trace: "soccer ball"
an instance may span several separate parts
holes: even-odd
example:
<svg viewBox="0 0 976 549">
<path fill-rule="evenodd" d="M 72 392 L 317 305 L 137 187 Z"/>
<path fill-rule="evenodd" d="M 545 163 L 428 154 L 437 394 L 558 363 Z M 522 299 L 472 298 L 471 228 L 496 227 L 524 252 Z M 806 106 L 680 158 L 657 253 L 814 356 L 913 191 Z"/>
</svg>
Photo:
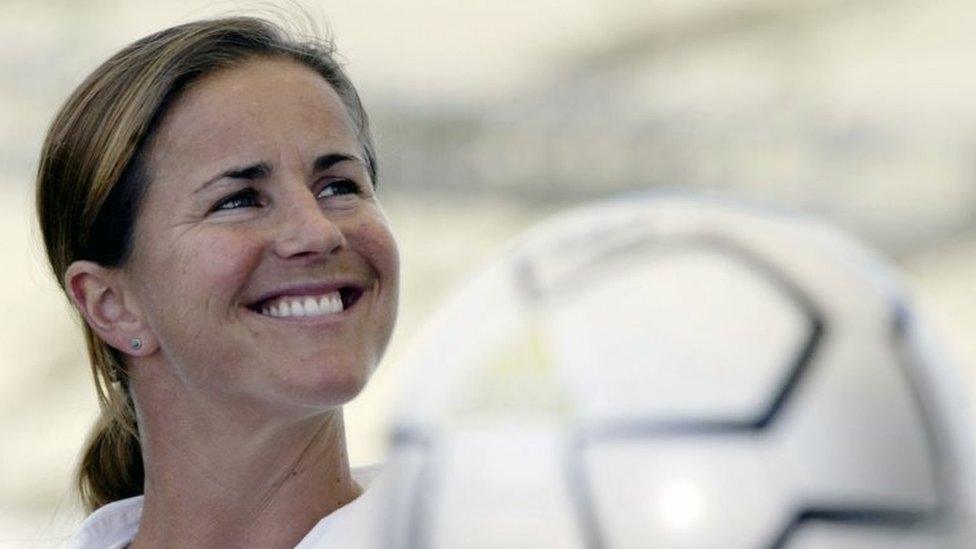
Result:
<svg viewBox="0 0 976 549">
<path fill-rule="evenodd" d="M 834 229 L 805 218 L 727 202 L 677 197 L 639 196 L 596 204 L 561 215 L 532 231 L 493 266 L 460 291 L 425 327 L 404 364 L 407 380 L 395 412 L 391 463 L 397 479 L 385 517 L 386 540 L 395 547 L 724 548 L 815 548 L 973 547 L 974 484 L 968 399 L 954 371 L 911 306 L 894 272 L 876 255 Z"/>
</svg>

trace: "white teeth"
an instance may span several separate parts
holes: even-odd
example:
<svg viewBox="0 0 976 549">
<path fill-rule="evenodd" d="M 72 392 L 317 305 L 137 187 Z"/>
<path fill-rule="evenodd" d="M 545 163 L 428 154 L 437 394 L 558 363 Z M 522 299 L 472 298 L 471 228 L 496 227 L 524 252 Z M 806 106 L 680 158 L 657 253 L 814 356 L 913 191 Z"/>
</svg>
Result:
<svg viewBox="0 0 976 549">
<path fill-rule="evenodd" d="M 338 313 L 343 311 L 343 304 L 339 292 L 335 291 L 327 294 L 315 297 L 286 297 L 276 298 L 273 302 L 262 307 L 261 313 L 267 316 L 278 317 L 300 317 L 319 316 Z"/>
<path fill-rule="evenodd" d="M 320 298 L 318 303 L 319 307 L 323 312 L 323 314 L 333 314 L 341 312 L 343 308 L 341 299 L 337 291 Z"/>
</svg>

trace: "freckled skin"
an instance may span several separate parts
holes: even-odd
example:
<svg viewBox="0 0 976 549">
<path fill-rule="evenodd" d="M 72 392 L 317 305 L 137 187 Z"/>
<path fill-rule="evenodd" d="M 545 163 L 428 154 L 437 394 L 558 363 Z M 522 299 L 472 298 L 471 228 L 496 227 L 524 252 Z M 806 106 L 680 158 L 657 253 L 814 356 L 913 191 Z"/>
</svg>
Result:
<svg viewBox="0 0 976 549">
<path fill-rule="evenodd" d="M 150 184 L 136 225 L 133 255 L 127 267 L 137 301 L 175 379 L 191 390 L 226 400 L 257 403 L 280 409 L 322 410 L 343 404 L 360 392 L 387 345 L 396 315 L 398 287 L 398 256 L 395 242 L 364 165 L 356 161 L 342 161 L 322 173 L 312 170 L 313 160 L 323 154 L 336 153 L 365 158 L 353 124 L 337 93 L 320 76 L 304 66 L 286 60 L 260 59 L 207 77 L 180 96 L 149 144 Z M 338 276 L 362 281 L 367 290 L 343 322 L 326 325 L 299 325 L 261 316 L 246 307 L 259 296 L 284 284 L 334 280 Z M 262 161 L 273 169 L 262 181 L 222 180 L 198 192 L 204 182 L 228 169 Z M 212 211 L 219 202 L 247 187 L 254 187 L 262 205 Z M 317 196 L 323 186 L 335 180 L 353 180 L 359 187 L 358 193 Z"/>
</svg>

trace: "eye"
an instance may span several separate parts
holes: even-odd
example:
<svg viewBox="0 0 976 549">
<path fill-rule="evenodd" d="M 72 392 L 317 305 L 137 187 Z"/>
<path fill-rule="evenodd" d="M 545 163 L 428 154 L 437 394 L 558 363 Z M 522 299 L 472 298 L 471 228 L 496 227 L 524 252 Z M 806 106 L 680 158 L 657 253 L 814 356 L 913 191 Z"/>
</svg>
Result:
<svg viewBox="0 0 976 549">
<path fill-rule="evenodd" d="M 352 180 L 348 179 L 338 179 L 330 182 L 321 189 L 317 194 L 317 198 L 326 198 L 339 195 L 358 194 L 360 189 L 358 184 Z"/>
<path fill-rule="evenodd" d="M 254 188 L 247 188 L 231 195 L 216 204 L 211 211 L 231 210 L 241 208 L 247 208 L 260 206 L 259 194 Z"/>
</svg>

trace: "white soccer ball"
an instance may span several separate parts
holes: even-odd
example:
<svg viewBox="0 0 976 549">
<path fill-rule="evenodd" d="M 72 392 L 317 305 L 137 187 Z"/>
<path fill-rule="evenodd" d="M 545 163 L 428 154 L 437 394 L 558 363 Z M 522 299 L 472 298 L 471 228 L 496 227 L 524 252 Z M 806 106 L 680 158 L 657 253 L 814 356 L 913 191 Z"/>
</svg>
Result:
<svg viewBox="0 0 976 549">
<path fill-rule="evenodd" d="M 968 399 L 955 372 L 914 312 L 893 271 L 874 254 L 837 231 L 813 220 L 716 201 L 644 196 L 602 203 L 564 214 L 532 231 L 502 259 L 464 288 L 426 327 L 405 364 L 408 380 L 396 409 L 392 465 L 397 481 L 384 523 L 386 540 L 395 547 L 724 548 L 858 548 L 973 547 L 974 469 Z"/>
</svg>

